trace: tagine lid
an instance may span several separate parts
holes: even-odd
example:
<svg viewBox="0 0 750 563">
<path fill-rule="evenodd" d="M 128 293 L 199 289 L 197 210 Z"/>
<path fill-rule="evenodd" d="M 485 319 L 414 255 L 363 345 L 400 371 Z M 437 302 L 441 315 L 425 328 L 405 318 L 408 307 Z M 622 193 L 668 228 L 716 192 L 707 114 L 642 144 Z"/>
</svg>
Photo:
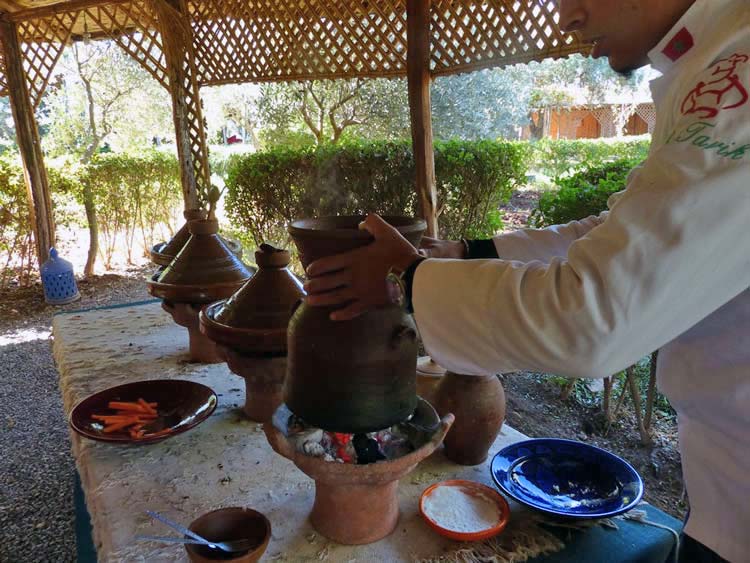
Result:
<svg viewBox="0 0 750 563">
<path fill-rule="evenodd" d="M 154 296 L 178 302 L 205 303 L 228 297 L 253 275 L 253 270 L 241 261 L 218 235 L 218 222 L 214 219 L 193 220 L 188 224 L 191 235 L 188 241 L 169 265 L 149 282 L 149 291 Z"/>
<path fill-rule="evenodd" d="M 204 220 L 208 217 L 206 211 L 201 209 L 190 209 L 183 212 L 184 217 L 186 221 L 182 226 L 168 242 L 162 242 L 158 243 L 151 248 L 151 261 L 158 265 L 166 266 L 171 263 L 190 238 L 191 234 L 189 228 L 190 221 L 200 220 Z M 242 258 L 242 248 L 237 241 L 226 239 L 220 235 L 222 240 L 238 258 Z"/>
<path fill-rule="evenodd" d="M 304 294 L 301 282 L 289 271 L 288 267 L 291 257 L 289 252 L 265 243 L 254 253 L 259 270 L 229 299 L 210 305 L 201 317 L 202 330 L 211 338 L 246 353 L 257 352 L 285 352 L 287 344 L 287 326 L 294 310 Z"/>
<path fill-rule="evenodd" d="M 322 257 L 349 251 L 359 247 L 365 246 L 373 241 L 374 237 L 366 230 L 359 228 L 360 223 L 365 220 L 366 215 L 351 215 L 347 216 L 327 216 L 310 219 L 302 219 L 294 221 L 288 226 L 288 230 L 299 250 L 301 262 L 305 268 L 313 261 Z M 397 229 L 413 246 L 418 247 L 422 236 L 427 226 L 426 222 L 422 219 L 405 216 L 393 216 L 385 215 L 381 218 Z"/>
</svg>

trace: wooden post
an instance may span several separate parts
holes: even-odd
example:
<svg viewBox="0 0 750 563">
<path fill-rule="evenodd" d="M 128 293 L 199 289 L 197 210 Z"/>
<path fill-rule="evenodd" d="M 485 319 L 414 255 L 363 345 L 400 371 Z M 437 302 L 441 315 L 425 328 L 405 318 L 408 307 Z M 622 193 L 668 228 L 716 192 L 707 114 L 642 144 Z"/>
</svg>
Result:
<svg viewBox="0 0 750 563">
<path fill-rule="evenodd" d="M 427 236 L 436 237 L 438 233 L 437 218 L 437 195 L 435 175 L 431 115 L 430 86 L 430 14 L 431 0 L 407 0 L 407 73 L 413 149 L 416 168 L 416 185 L 422 217 L 427 221 Z"/>
<path fill-rule="evenodd" d="M 22 56 L 15 24 L 2 20 L 0 24 L 0 38 L 2 44 L 7 85 L 15 125 L 17 141 L 24 168 L 24 175 L 28 193 L 31 220 L 36 246 L 37 258 L 40 266 L 49 258 L 49 250 L 55 243 L 55 228 L 48 182 L 42 154 L 40 138 L 26 80 L 26 74 L 23 68 Z"/>
<path fill-rule="evenodd" d="M 199 205 L 199 193 L 206 193 L 210 183 L 210 177 L 208 161 L 208 151 L 198 85 L 196 79 L 196 74 L 190 27 L 185 15 L 186 11 L 183 0 L 153 0 L 153 5 L 159 19 L 159 24 L 170 87 L 178 155 L 180 167 L 185 209 L 197 209 Z"/>
</svg>

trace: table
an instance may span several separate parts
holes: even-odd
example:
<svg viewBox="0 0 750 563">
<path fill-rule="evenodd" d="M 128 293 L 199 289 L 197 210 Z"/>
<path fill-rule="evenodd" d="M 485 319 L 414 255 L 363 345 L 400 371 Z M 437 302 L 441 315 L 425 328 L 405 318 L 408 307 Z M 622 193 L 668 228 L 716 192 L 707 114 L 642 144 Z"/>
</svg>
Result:
<svg viewBox="0 0 750 563">
<path fill-rule="evenodd" d="M 401 516 L 397 529 L 387 538 L 367 546 L 340 546 L 315 533 L 307 518 L 314 496 L 314 483 L 286 459 L 272 451 L 259 424 L 245 420 L 240 408 L 244 399 L 243 381 L 229 371 L 225 364 L 204 365 L 187 363 L 187 333 L 162 311 L 158 302 L 147 302 L 57 315 L 53 322 L 54 350 L 66 414 L 78 401 L 101 389 L 140 379 L 179 378 L 205 383 L 216 391 L 220 402 L 213 416 L 193 430 L 148 446 L 122 446 L 90 441 L 71 432 L 71 441 L 87 510 L 79 506 L 79 561 L 86 561 L 86 513 L 91 515 L 91 532 L 99 561 L 185 561 L 183 547 L 134 542 L 136 534 L 169 535 L 169 531 L 143 513 L 150 508 L 185 524 L 206 511 L 225 506 L 248 506 L 264 512 L 272 522 L 273 534 L 265 559 L 277 561 L 408 561 L 441 557 L 461 546 L 434 534 L 420 518 L 417 508 L 419 494 L 432 482 L 450 478 L 466 478 L 492 485 L 487 464 L 467 468 L 450 463 L 439 450 L 400 482 L 399 493 Z M 547 561 L 664 561 L 673 546 L 673 535 L 668 531 L 638 523 L 618 520 L 619 532 L 596 526 L 583 532 L 555 530 L 558 546 L 546 545 L 557 554 L 532 559 L 536 563 Z M 491 451 L 527 437 L 505 424 Z M 678 530 L 681 524 L 653 507 L 645 506 L 648 518 Z M 521 522 L 532 513 L 512 502 L 512 522 Z"/>
</svg>

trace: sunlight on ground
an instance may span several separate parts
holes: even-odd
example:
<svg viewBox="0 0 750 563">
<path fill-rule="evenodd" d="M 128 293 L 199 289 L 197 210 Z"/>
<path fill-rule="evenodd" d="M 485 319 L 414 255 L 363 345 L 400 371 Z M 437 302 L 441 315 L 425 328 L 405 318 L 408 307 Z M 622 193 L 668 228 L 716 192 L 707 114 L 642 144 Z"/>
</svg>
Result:
<svg viewBox="0 0 750 563">
<path fill-rule="evenodd" d="M 23 329 L 0 334 L 0 347 L 8 345 L 18 344 L 38 340 L 47 340 L 51 335 L 51 331 L 48 329 L 41 330 L 33 328 L 35 329 Z"/>
</svg>

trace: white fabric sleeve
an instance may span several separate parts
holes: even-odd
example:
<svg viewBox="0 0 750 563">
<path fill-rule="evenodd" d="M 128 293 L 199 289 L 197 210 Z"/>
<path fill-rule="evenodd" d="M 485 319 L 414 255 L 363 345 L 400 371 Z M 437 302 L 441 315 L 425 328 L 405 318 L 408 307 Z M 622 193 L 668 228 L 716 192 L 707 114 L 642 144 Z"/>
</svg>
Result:
<svg viewBox="0 0 750 563">
<path fill-rule="evenodd" d="M 575 241 L 603 222 L 608 212 L 606 211 L 597 216 L 593 215 L 578 221 L 572 221 L 564 225 L 556 225 L 541 229 L 522 229 L 494 237 L 493 241 L 498 254 L 501 259 L 527 262 L 537 260 L 547 263 L 555 257 L 563 257 L 567 254 L 569 246 Z"/>
<path fill-rule="evenodd" d="M 412 289 L 415 318 L 427 352 L 449 370 L 469 374 L 489 374 L 529 369 L 572 376 L 605 377 L 617 372 L 676 337 L 750 286 L 750 119 L 743 119 L 741 110 L 706 129 L 701 139 L 684 132 L 695 120 L 678 122 L 673 141 L 657 149 L 631 178 L 627 189 L 619 194 L 604 222 L 571 244 L 565 257 L 544 261 L 474 260 L 426 260 L 417 268 Z"/>
</svg>

